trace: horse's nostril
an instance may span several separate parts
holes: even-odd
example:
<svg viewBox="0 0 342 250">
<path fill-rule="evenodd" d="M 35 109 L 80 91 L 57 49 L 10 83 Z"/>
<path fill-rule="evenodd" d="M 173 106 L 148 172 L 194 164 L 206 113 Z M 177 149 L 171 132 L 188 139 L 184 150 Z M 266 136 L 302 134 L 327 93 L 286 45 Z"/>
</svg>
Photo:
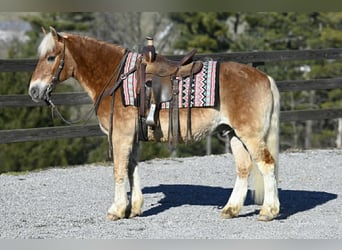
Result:
<svg viewBox="0 0 342 250">
<path fill-rule="evenodd" d="M 37 87 L 33 87 L 31 88 L 30 88 L 29 92 L 30 96 L 34 99 L 38 99 L 39 95 L 39 89 Z"/>
</svg>

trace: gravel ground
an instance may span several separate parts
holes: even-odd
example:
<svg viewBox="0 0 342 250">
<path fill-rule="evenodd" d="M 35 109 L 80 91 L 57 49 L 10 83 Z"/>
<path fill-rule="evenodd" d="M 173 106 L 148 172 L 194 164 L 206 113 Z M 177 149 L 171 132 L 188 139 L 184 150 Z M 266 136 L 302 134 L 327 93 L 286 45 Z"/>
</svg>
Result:
<svg viewBox="0 0 342 250">
<path fill-rule="evenodd" d="M 145 201 L 142 216 L 132 219 L 124 219 L 116 222 L 108 221 L 105 216 L 113 198 L 114 185 L 111 166 L 91 165 L 68 168 L 54 168 L 38 172 L 16 175 L 0 174 L 0 239 L 176 239 L 305 239 L 342 238 L 342 167 L 342 150 L 314 150 L 314 151 L 288 152 L 280 154 L 279 185 L 281 212 L 280 217 L 271 222 L 257 222 L 257 213 L 260 207 L 252 204 L 249 194 L 239 217 L 227 220 L 220 219 L 220 210 L 225 204 L 234 186 L 235 173 L 232 155 L 227 155 L 181 158 L 162 160 L 158 159 L 140 163 L 140 174 Z"/>
</svg>

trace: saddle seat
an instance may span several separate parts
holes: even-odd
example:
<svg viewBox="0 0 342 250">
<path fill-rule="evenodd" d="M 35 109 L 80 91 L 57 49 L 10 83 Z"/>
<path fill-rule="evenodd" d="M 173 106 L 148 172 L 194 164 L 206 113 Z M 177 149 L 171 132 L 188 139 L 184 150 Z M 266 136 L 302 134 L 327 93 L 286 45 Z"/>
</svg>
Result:
<svg viewBox="0 0 342 250">
<path fill-rule="evenodd" d="M 186 55 L 179 61 L 173 61 L 168 59 L 164 56 L 157 54 L 155 55 L 155 59 L 153 62 L 149 62 L 145 61 L 146 65 L 147 80 L 149 75 L 152 75 L 161 77 L 174 75 L 177 77 L 187 77 L 191 74 L 196 74 L 201 70 L 203 65 L 201 61 L 193 61 L 193 57 L 198 50 L 194 49 Z"/>
</svg>

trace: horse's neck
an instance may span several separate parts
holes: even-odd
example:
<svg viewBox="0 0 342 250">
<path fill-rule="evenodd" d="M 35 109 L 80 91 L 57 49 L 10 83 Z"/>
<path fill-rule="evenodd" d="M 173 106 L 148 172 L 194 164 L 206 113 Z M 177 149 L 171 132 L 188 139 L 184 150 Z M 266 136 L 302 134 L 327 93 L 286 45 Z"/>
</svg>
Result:
<svg viewBox="0 0 342 250">
<path fill-rule="evenodd" d="M 95 101 L 102 91 L 109 80 L 111 76 L 119 65 L 121 60 L 125 53 L 125 49 L 115 45 L 100 41 L 91 38 L 75 36 L 73 41 L 68 49 L 72 55 L 75 62 L 75 71 L 74 76 L 88 93 L 91 98 Z"/>
</svg>

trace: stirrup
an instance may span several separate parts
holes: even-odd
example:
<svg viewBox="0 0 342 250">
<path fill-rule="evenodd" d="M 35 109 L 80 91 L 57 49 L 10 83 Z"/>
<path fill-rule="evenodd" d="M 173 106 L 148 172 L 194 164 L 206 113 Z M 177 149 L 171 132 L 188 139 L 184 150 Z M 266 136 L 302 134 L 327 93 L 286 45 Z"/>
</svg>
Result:
<svg viewBox="0 0 342 250">
<path fill-rule="evenodd" d="M 150 126 L 155 126 L 156 124 L 154 119 L 156 107 L 156 104 L 151 104 L 150 108 L 149 113 L 146 120 L 146 124 Z"/>
</svg>

